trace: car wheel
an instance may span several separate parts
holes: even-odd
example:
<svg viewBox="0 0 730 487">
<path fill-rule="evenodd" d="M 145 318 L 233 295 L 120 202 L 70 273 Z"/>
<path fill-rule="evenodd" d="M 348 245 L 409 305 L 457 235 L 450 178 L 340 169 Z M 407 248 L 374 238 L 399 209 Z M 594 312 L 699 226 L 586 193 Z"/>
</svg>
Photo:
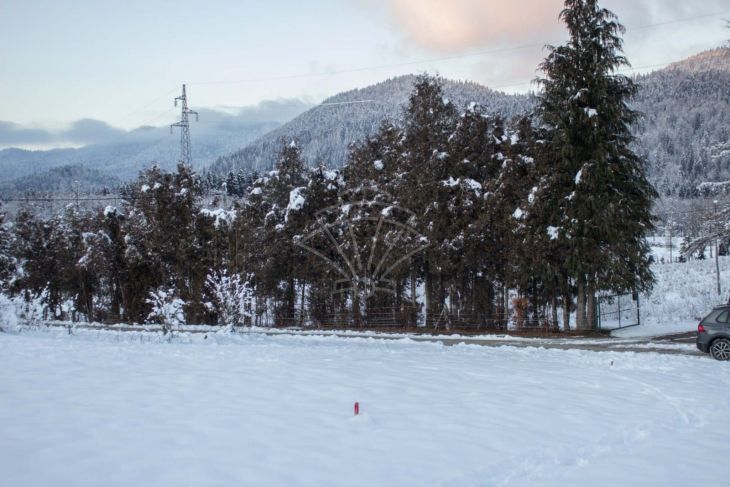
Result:
<svg viewBox="0 0 730 487">
<path fill-rule="evenodd" d="M 722 338 L 714 340 L 710 348 L 710 352 L 713 358 L 717 360 L 726 361 L 730 360 L 730 340 Z"/>
</svg>

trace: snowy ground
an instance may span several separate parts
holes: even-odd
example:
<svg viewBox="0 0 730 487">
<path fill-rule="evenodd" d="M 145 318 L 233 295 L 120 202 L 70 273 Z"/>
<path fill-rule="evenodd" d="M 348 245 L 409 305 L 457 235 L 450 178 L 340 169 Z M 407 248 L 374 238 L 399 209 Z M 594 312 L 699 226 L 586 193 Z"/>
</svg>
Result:
<svg viewBox="0 0 730 487">
<path fill-rule="evenodd" d="M 0 469 L 3 486 L 72 486 L 395 485 L 539 485 L 546 486 L 587 485 L 727 485 L 727 459 L 730 455 L 730 366 L 705 358 L 626 353 L 453 346 L 404 340 L 251 334 L 233 336 L 187 335 L 166 343 L 156 334 L 79 331 L 70 337 L 62 330 L 0 335 Z M 353 402 L 360 401 L 364 415 L 352 416 Z"/>
<path fill-rule="evenodd" d="M 656 284 L 651 294 L 641 296 L 641 310 L 642 326 L 613 332 L 613 336 L 626 337 L 647 336 L 695 330 L 700 319 L 707 315 L 714 306 L 726 303 L 730 294 L 730 257 L 719 257 L 722 294 L 717 294 L 715 259 L 708 259 L 702 260 L 693 260 L 683 263 L 661 263 L 658 258 L 663 255 L 668 262 L 668 248 L 662 246 L 666 239 L 656 238 L 652 247 L 652 251 L 657 260 L 652 269 L 656 278 Z M 674 258 L 678 254 L 681 239 L 675 238 Z"/>
</svg>

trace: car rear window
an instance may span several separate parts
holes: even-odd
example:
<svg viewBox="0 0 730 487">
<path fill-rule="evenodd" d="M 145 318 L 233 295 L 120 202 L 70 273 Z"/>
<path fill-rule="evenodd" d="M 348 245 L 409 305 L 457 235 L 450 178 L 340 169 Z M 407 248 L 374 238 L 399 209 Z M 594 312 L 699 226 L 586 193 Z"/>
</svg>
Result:
<svg viewBox="0 0 730 487">
<path fill-rule="evenodd" d="M 730 310 L 714 310 L 704 318 L 701 322 L 708 323 L 728 323 L 730 320 Z"/>
</svg>

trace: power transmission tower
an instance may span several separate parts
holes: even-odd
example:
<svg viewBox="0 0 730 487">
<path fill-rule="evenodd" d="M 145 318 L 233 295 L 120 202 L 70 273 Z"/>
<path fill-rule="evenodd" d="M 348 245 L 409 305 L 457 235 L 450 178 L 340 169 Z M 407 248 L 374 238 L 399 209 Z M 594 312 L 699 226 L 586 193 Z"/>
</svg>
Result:
<svg viewBox="0 0 730 487">
<path fill-rule="evenodd" d="M 186 85 L 182 84 L 182 95 L 174 99 L 175 105 L 176 107 L 181 100 L 181 120 L 169 127 L 172 134 L 173 127 L 181 127 L 180 157 L 180 163 L 190 166 L 192 159 L 189 126 L 189 115 L 194 114 L 196 118 L 196 123 L 199 119 L 199 113 L 188 108 L 186 92 Z"/>
</svg>

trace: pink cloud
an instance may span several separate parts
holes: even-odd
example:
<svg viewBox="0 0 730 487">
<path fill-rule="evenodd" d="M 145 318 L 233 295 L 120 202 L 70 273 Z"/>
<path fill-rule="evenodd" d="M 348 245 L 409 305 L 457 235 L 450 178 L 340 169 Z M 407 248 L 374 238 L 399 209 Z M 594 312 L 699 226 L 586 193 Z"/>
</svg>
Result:
<svg viewBox="0 0 730 487">
<path fill-rule="evenodd" d="M 541 39 L 560 32 L 558 16 L 562 6 L 562 0 L 456 0 L 389 0 L 389 9 L 398 26 L 403 30 L 411 40 L 422 47 L 444 51 L 456 51 L 475 46 L 517 38 L 528 39 Z"/>
<path fill-rule="evenodd" d="M 366 3 L 384 5 L 396 28 L 404 33 L 409 41 L 420 47 L 436 51 L 455 52 L 470 48 L 491 45 L 517 44 L 537 42 L 545 44 L 558 41 L 565 31 L 558 18 L 564 4 L 564 0 L 360 0 Z M 690 3 L 685 0 L 603 0 L 600 5 L 615 12 L 621 22 L 629 28 L 727 10 L 727 0 L 698 0 Z M 705 25 L 713 19 L 706 19 Z"/>
</svg>

